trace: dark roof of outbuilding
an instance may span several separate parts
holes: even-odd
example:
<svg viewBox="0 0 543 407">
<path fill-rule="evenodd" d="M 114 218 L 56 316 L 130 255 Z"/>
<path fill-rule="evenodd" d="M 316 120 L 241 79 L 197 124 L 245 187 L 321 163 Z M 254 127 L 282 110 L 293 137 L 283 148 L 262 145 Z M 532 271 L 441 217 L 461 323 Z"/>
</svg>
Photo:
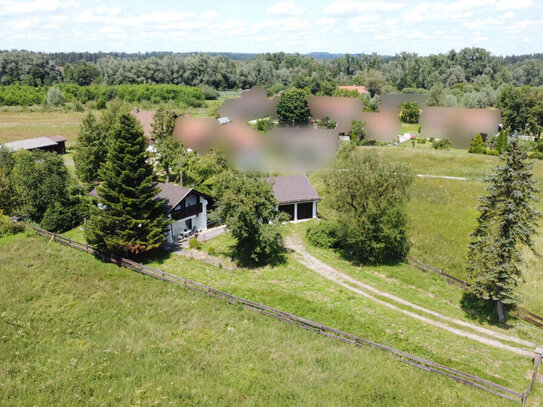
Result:
<svg viewBox="0 0 543 407">
<path fill-rule="evenodd" d="M 295 175 L 291 176 L 281 176 L 264 178 L 264 180 L 272 184 L 274 196 L 280 204 L 320 200 L 321 198 L 318 194 L 309 180 L 306 175 Z"/>
<path fill-rule="evenodd" d="M 67 141 L 67 139 L 59 135 L 55 135 L 53 136 L 48 136 L 48 138 L 58 143 L 59 142 L 63 142 Z"/>
<path fill-rule="evenodd" d="M 58 143 L 49 137 L 37 137 L 39 138 L 24 139 L 11 142 L 8 142 L 3 145 L 10 150 L 15 151 L 23 149 L 28 150 L 53 146 L 57 145 Z"/>
</svg>

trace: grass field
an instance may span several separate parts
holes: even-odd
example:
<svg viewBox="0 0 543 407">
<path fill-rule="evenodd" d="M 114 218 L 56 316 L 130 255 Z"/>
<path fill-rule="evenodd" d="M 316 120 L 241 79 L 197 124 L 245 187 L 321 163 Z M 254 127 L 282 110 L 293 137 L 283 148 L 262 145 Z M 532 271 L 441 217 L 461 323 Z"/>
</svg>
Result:
<svg viewBox="0 0 543 407">
<path fill-rule="evenodd" d="M 259 405 L 367 405 L 390 406 L 435 405 L 496 406 L 513 404 L 444 378 L 405 365 L 381 351 L 343 344 L 193 292 L 112 265 L 104 264 L 87 255 L 34 236 L 19 236 L 0 239 L 0 339 L 0 397 L 3 405 Z M 192 269 L 194 262 L 188 260 L 183 267 Z M 539 397 L 537 386 L 533 401 Z"/>
<path fill-rule="evenodd" d="M 38 108 L 29 108 L 25 109 L 0 109 L 0 144 L 21 139 L 56 135 L 60 135 L 68 139 L 67 146 L 71 147 L 75 145 L 80 124 L 85 113 L 74 112 L 58 110 L 48 111 Z M 225 100 L 230 98 L 239 97 L 240 92 L 234 91 L 219 92 L 221 96 L 216 100 L 206 100 L 206 108 L 196 108 L 186 107 L 179 109 L 174 105 L 166 107 L 177 109 L 194 117 L 203 117 L 214 116 L 216 110 Z M 149 102 L 145 102 L 139 105 L 144 109 L 157 109 L 156 105 Z"/>
<path fill-rule="evenodd" d="M 68 147 L 74 145 L 83 115 L 84 113 L 55 111 L 51 112 L 40 112 L 26 111 L 20 112 L 0 111 L 0 143 L 3 143 L 22 139 L 58 135 L 60 135 L 66 138 Z"/>
</svg>

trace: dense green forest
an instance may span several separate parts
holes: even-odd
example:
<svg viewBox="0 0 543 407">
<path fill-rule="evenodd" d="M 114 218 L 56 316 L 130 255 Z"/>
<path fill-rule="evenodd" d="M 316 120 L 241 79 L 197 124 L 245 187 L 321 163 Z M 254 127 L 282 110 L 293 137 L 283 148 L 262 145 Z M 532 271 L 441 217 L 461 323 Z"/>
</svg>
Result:
<svg viewBox="0 0 543 407">
<path fill-rule="evenodd" d="M 481 48 L 465 48 L 457 52 L 453 50 L 446 54 L 420 56 L 414 53 L 402 53 L 391 57 L 375 55 L 345 55 L 332 59 L 319 59 L 298 54 L 270 53 L 255 55 L 243 60 L 241 54 L 222 55 L 157 53 L 135 54 L 113 53 L 36 53 L 25 51 L 0 51 L 0 85 L 21 84 L 34 86 L 49 85 L 60 82 L 72 82 L 81 85 L 96 83 L 111 85 L 128 84 L 178 84 L 190 86 L 205 84 L 218 89 L 248 88 L 256 84 L 268 87 L 309 87 L 314 91 L 318 83 L 325 81 L 334 81 L 340 84 L 356 84 L 373 85 L 375 92 L 386 91 L 401 91 L 406 88 L 417 88 L 429 90 L 435 85 L 451 87 L 457 84 L 473 84 L 477 89 L 488 87 L 495 89 L 504 84 L 539 86 L 543 85 L 543 54 L 537 54 L 518 56 L 498 57 Z"/>
</svg>

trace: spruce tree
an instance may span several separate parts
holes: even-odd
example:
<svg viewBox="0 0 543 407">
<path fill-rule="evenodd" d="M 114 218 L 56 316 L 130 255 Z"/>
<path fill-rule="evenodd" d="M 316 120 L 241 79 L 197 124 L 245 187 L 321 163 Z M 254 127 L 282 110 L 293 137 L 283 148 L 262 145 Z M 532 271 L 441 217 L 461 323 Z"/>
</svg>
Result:
<svg viewBox="0 0 543 407">
<path fill-rule="evenodd" d="M 535 200 L 535 194 L 539 191 L 535 188 L 531 170 L 532 164 L 526 161 L 527 156 L 515 139 L 509 142 L 507 153 L 503 158 L 505 164 L 498 167 L 494 173 L 485 179 L 488 184 L 488 195 L 480 198 L 479 214 L 477 228 L 470 236 L 471 240 L 468 255 L 468 270 L 473 280 L 471 290 L 478 297 L 496 302 L 500 322 L 505 322 L 504 305 L 514 306 L 519 301 L 517 288 L 522 279 L 520 267 L 521 260 L 520 247 L 526 246 L 534 250 L 532 236 L 540 214 L 529 205 Z"/>
<path fill-rule="evenodd" d="M 132 115 L 123 113 L 119 117 L 114 128 L 106 161 L 99 170 L 100 184 L 97 188 L 99 208 L 93 207 L 86 231 L 88 241 L 99 249 L 123 255 L 131 254 L 135 255 L 143 253 L 158 247 L 164 240 L 164 234 L 167 223 L 164 217 L 164 202 L 155 200 L 158 189 L 153 180 L 153 167 L 147 162 L 146 144 L 142 130 Z"/>
<path fill-rule="evenodd" d="M 106 160 L 107 154 L 107 135 L 98 122 L 93 114 L 89 112 L 83 119 L 78 135 L 78 143 L 74 155 L 74 162 L 78 178 L 84 183 L 91 184 L 98 180 L 98 171 L 102 163 Z"/>
</svg>

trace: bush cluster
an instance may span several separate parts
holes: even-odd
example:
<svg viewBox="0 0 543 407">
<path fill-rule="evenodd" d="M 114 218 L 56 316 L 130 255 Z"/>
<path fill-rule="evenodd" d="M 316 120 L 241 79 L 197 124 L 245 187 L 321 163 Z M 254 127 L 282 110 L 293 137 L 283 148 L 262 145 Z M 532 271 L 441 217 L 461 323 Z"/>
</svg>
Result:
<svg viewBox="0 0 543 407">
<path fill-rule="evenodd" d="M 443 139 L 437 140 L 433 140 L 432 144 L 433 149 L 448 150 L 451 148 L 451 142 L 449 139 L 445 138 Z M 431 140 L 432 142 L 432 139 L 430 139 Z"/>
<path fill-rule="evenodd" d="M 201 88 L 164 84 L 155 85 L 143 84 L 121 85 L 100 85 L 80 86 L 76 84 L 61 84 L 51 88 L 42 86 L 36 87 L 21 85 L 0 86 L 0 105 L 17 106 L 44 105 L 48 103 L 48 93 L 53 92 L 55 97 L 49 101 L 59 105 L 61 92 L 67 102 L 75 103 L 79 102 L 83 104 L 90 102 L 96 102 L 98 108 L 104 108 L 107 101 L 117 98 L 129 102 L 149 101 L 155 103 L 172 101 L 185 104 L 192 107 L 200 107 L 205 101 L 207 95 Z"/>
<path fill-rule="evenodd" d="M 24 231 L 25 227 L 22 222 L 14 222 L 0 210 L 0 237 L 11 234 L 16 234 L 20 232 Z"/>
<path fill-rule="evenodd" d="M 338 247 L 339 239 L 338 226 L 334 223 L 327 221 L 322 221 L 309 226 L 306 232 L 306 237 L 311 244 L 317 247 L 327 248 L 331 248 Z"/>
</svg>

